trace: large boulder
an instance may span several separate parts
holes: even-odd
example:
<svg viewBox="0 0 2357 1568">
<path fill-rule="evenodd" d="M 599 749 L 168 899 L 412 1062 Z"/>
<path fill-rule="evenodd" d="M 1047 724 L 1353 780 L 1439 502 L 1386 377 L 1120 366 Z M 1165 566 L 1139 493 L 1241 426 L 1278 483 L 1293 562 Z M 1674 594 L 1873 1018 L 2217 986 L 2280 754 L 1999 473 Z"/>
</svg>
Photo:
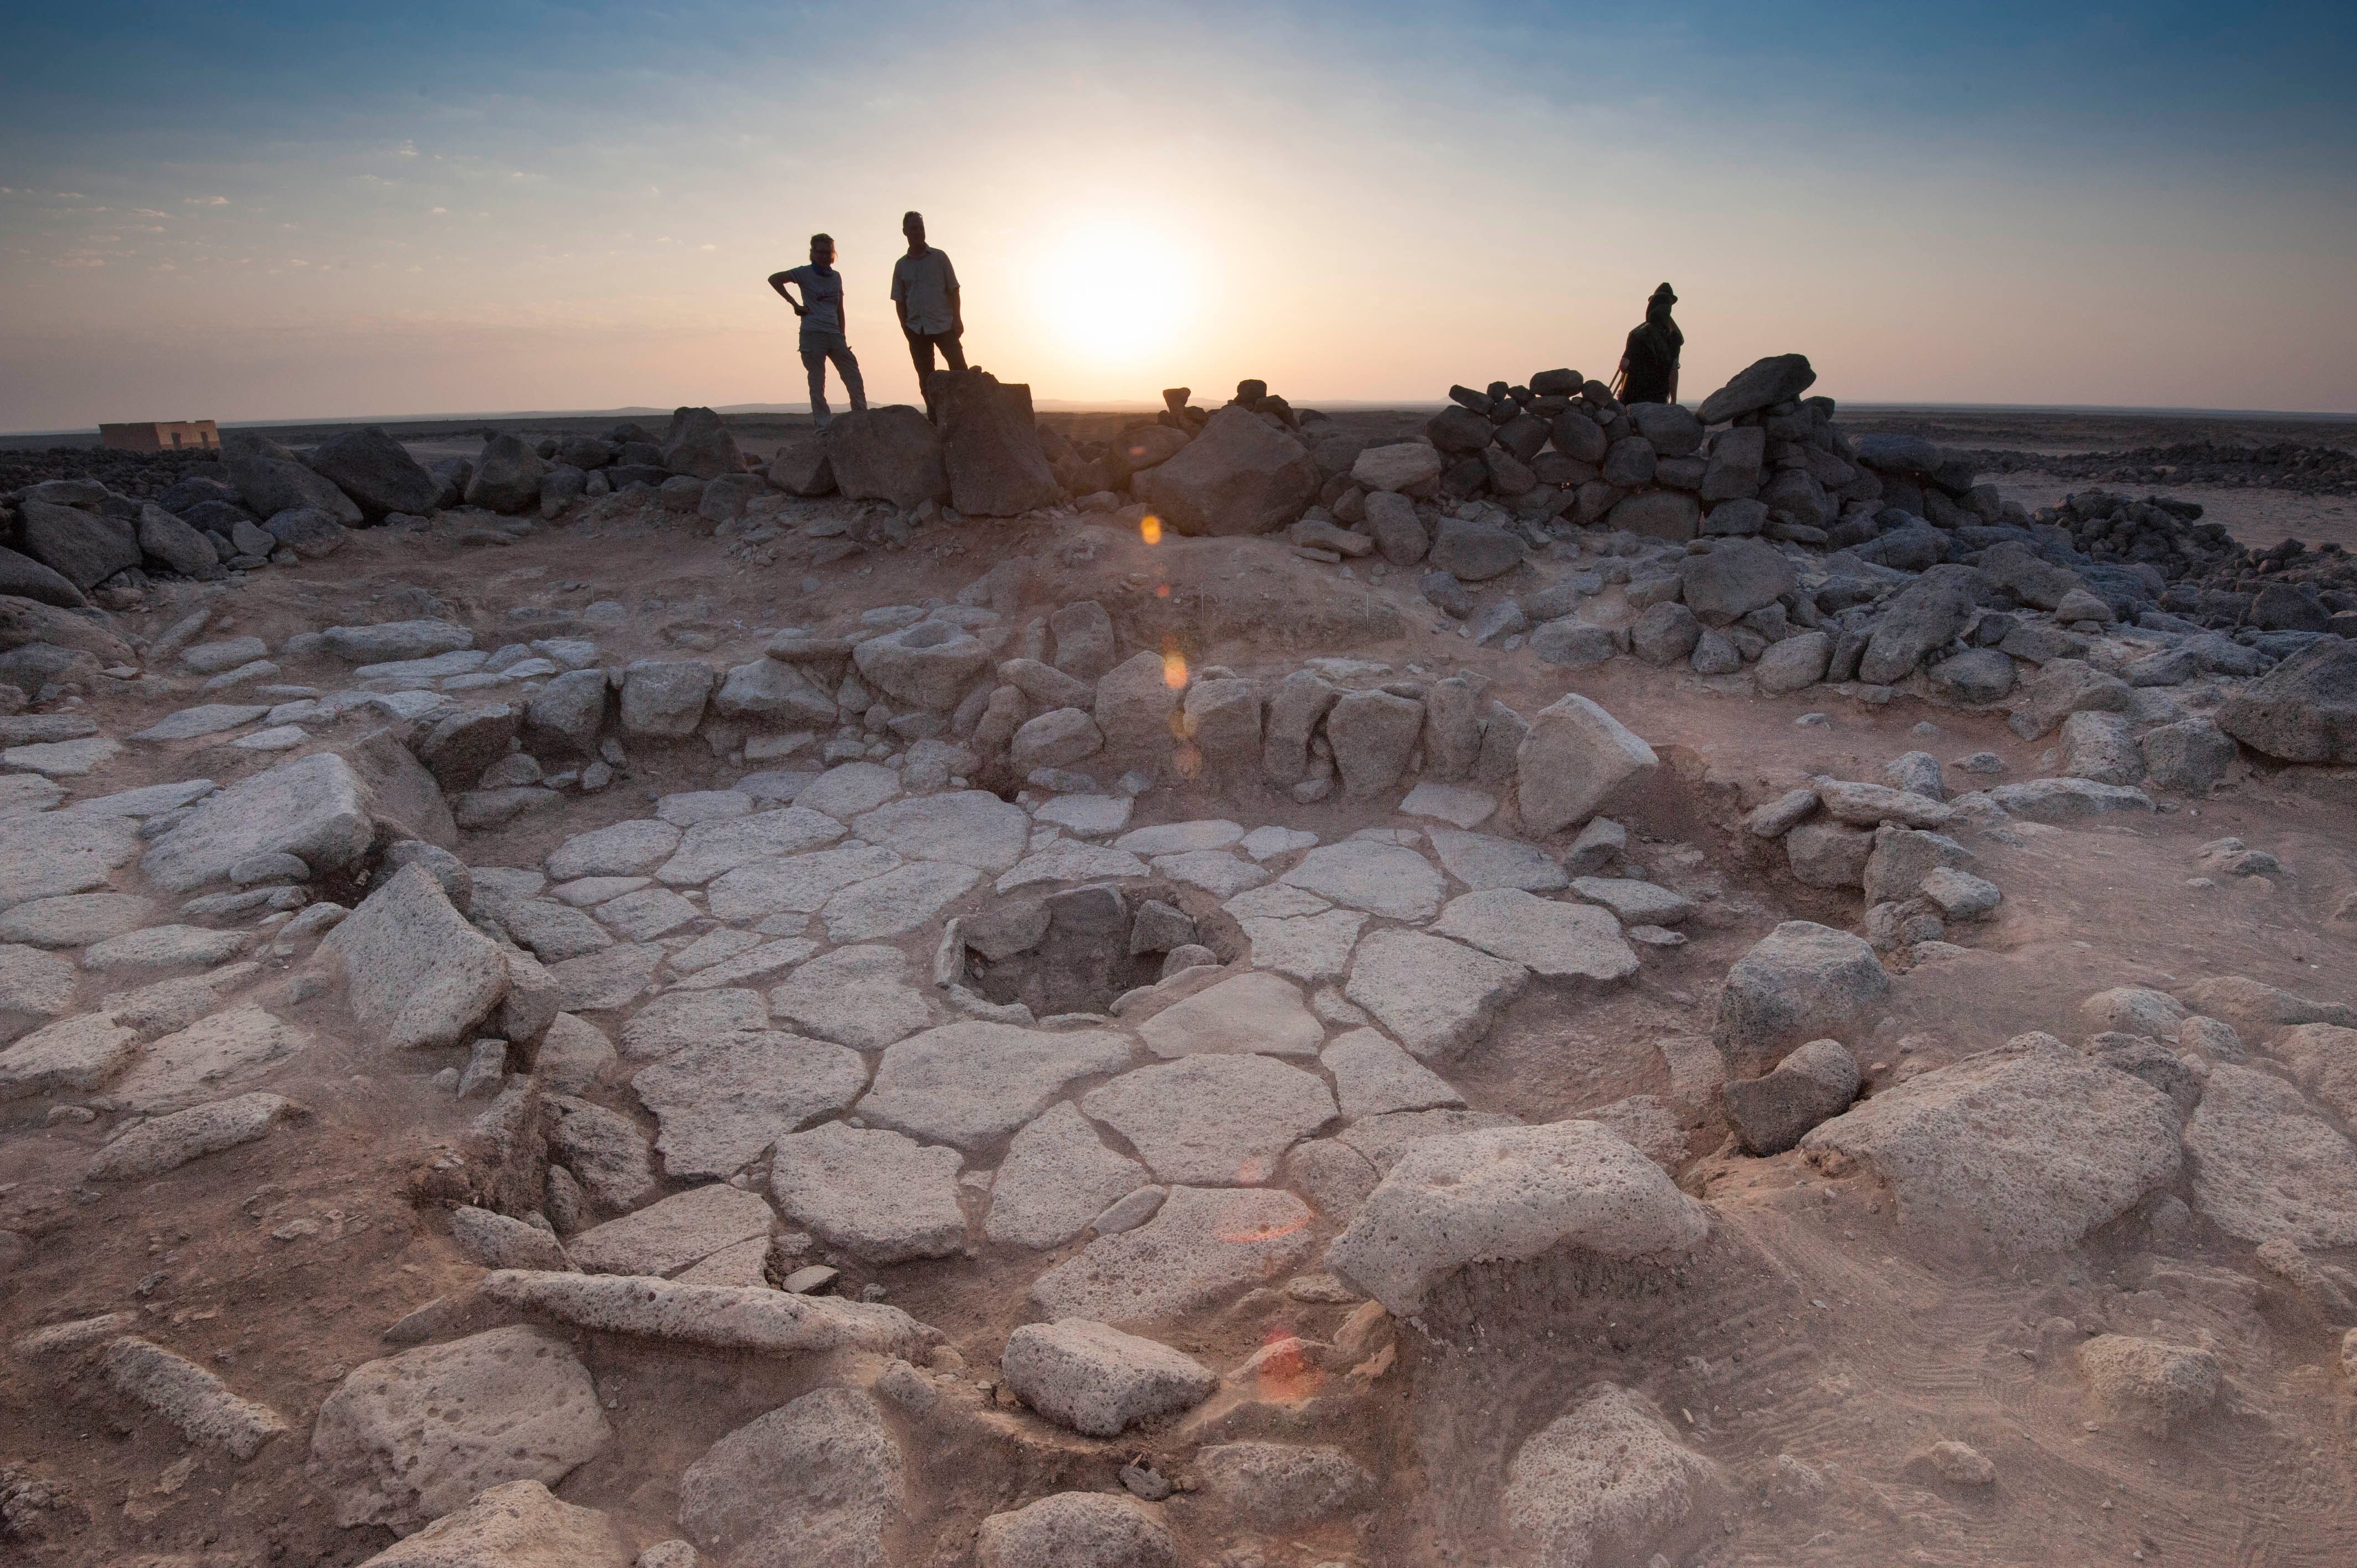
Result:
<svg viewBox="0 0 2357 1568">
<path fill-rule="evenodd" d="M 770 486 L 798 497 L 819 497 L 833 494 L 836 488 L 832 465 L 826 451 L 823 433 L 813 431 L 793 433 L 787 437 L 764 473 Z"/>
<path fill-rule="evenodd" d="M 1020 1326 L 1008 1337 L 999 1363 L 1009 1387 L 1027 1405 L 1051 1420 L 1091 1436 L 1114 1438 L 1128 1426 L 1192 1408 L 1217 1390 L 1218 1376 L 1191 1358 L 1165 1345 L 1085 1319 L 1067 1318 L 1056 1323 Z"/>
<path fill-rule="evenodd" d="M 923 620 L 861 642 L 854 650 L 853 660 L 862 678 L 888 696 L 935 713 L 954 709 L 970 686 L 995 663 L 989 650 L 970 632 L 945 621 Z"/>
<path fill-rule="evenodd" d="M 743 473 L 743 465 L 738 447 L 716 412 L 707 407 L 682 407 L 675 410 L 662 446 L 663 463 L 672 472 L 707 480 Z"/>
<path fill-rule="evenodd" d="M 588 1371 L 561 1339 L 535 1327 L 511 1326 L 364 1363 L 344 1379 L 320 1406 L 310 1445 L 314 1473 L 333 1499 L 337 1523 L 346 1528 L 379 1522 L 406 1531 L 461 1508 L 481 1492 L 517 1480 L 554 1483 L 605 1448 L 613 1437 Z"/>
<path fill-rule="evenodd" d="M 62 506 L 27 499 L 20 506 L 20 537 L 25 553 L 81 589 L 89 589 L 118 572 L 141 564 L 141 549 L 132 522 Z"/>
<path fill-rule="evenodd" d="M 1979 556 L 1975 564 L 1995 585 L 2025 604 L 2049 611 L 2056 609 L 2069 594 L 2087 588 L 2086 583 L 2075 572 L 2049 561 L 2022 542 L 2007 540 L 1990 548 Z"/>
<path fill-rule="evenodd" d="M 2276 666 L 2272 671 L 2227 700 L 2216 715 L 2219 727 L 2253 749 L 2284 761 L 2343 765 L 2357 763 L 2357 640 L 2326 636 Z"/>
<path fill-rule="evenodd" d="M 371 1039 L 398 1047 L 451 1046 L 462 1042 L 496 1010 L 510 987 L 510 969 L 498 946 L 457 912 L 426 866 L 412 863 L 371 894 L 322 941 L 320 950 L 340 962 L 351 1013 Z"/>
<path fill-rule="evenodd" d="M 1745 414 L 1763 411 L 1774 405 L 1797 399 L 1817 378 L 1805 355 L 1794 353 L 1761 359 L 1745 369 L 1702 403 L 1695 413 L 1703 425 L 1724 424 Z"/>
<path fill-rule="evenodd" d="M 1517 752 L 1517 788 L 1523 822 L 1532 833 L 1543 835 L 1585 822 L 1618 789 L 1659 766 L 1652 748 L 1590 699 L 1570 693 L 1534 715 Z"/>
<path fill-rule="evenodd" d="M 1628 1142 L 1596 1122 L 1574 1120 L 1531 1127 L 1502 1127 L 1426 1139 L 1409 1146 L 1326 1253 L 1329 1266 L 1367 1291 L 1397 1316 L 1415 1314 L 1439 1281 L 1469 1263 L 1531 1259 L 1561 1249 L 1576 1249 L 1610 1259 L 1681 1254 L 1696 1245 L 1708 1230 L 1708 1212 Z"/>
<path fill-rule="evenodd" d="M 1062 492 L 1044 456 L 1031 412 L 1029 390 L 1025 384 L 1004 385 L 980 368 L 945 373 L 935 385 L 934 395 L 952 506 L 967 516 L 1014 516 L 1055 503 Z"/>
<path fill-rule="evenodd" d="M 1398 492 L 1437 480 L 1443 466 L 1438 450 L 1426 441 L 1408 441 L 1365 447 L 1356 455 L 1350 471 L 1351 482 L 1369 491 Z"/>
<path fill-rule="evenodd" d="M 1676 542 L 1689 542 L 1699 534 L 1701 523 L 1700 505 L 1693 495 L 1678 490 L 1652 489 L 1624 498 L 1613 505 L 1604 520 L 1608 528 Z"/>
<path fill-rule="evenodd" d="M 147 559 L 184 576 L 210 580 L 225 576 L 219 553 L 208 536 L 153 501 L 142 504 L 136 528 L 137 546 Z"/>
<path fill-rule="evenodd" d="M 2049 1035 L 2029 1033 L 2006 1045 L 1887 1088 L 1803 1136 L 1799 1146 L 1822 1166 L 1864 1165 L 1893 1191 L 1901 1224 L 1932 1243 L 1983 1244 L 2015 1257 L 2070 1247 L 2174 1177 L 2181 1161 L 2178 1112 L 2169 1097 L 2136 1078 L 2097 1064 Z"/>
<path fill-rule="evenodd" d="M 1142 477 L 1138 483 L 1144 499 L 1178 532 L 1188 535 L 1268 534 L 1293 522 L 1317 497 L 1320 480 L 1315 461 L 1305 445 L 1270 420 L 1239 404 L 1231 404 L 1214 413 L 1200 433 L 1185 448 Z"/>
<path fill-rule="evenodd" d="M 21 598 L 60 608 L 70 609 L 85 607 L 89 602 L 80 588 L 71 581 L 48 565 L 12 549 L 0 547 L 0 596 Z"/>
<path fill-rule="evenodd" d="M 331 874 L 356 864 L 372 841 L 374 826 L 364 783 L 343 757 L 324 751 L 284 763 L 241 780 L 206 800 L 146 849 L 141 869 L 151 882 L 168 892 L 184 893 L 229 875 L 232 866 L 254 854 L 286 854 L 299 857 L 315 875 Z"/>
<path fill-rule="evenodd" d="M 906 405 L 889 405 L 836 415 L 823 435 L 823 449 L 839 493 L 851 499 L 884 499 L 910 511 L 927 500 L 946 501 L 952 495 L 941 440 L 923 411 Z"/>
<path fill-rule="evenodd" d="M 882 1538 L 899 1520 L 907 1498 L 903 1453 L 875 1399 L 856 1388 L 821 1387 L 728 1433 L 680 1475 L 678 1520 L 696 1541 L 714 1550 L 717 1562 L 740 1567 L 830 1564 L 831 1568 L 884 1568 L 888 1561 Z"/>
<path fill-rule="evenodd" d="M 364 521 L 360 507 L 331 480 L 312 469 L 289 449 L 250 432 L 232 432 L 222 437 L 222 462 L 242 501 L 257 516 L 266 518 L 293 508 L 312 507 L 327 512 L 339 522 L 353 526 Z"/>
<path fill-rule="evenodd" d="M 381 521 L 389 513 L 424 514 L 436 509 L 440 489 L 438 481 L 401 446 L 380 427 L 363 426 L 347 432 L 320 446 L 312 455 L 309 465 L 350 497 L 368 521 Z"/>
<path fill-rule="evenodd" d="M 1987 580 L 1973 568 L 1953 564 L 1935 565 L 1891 598 L 1883 607 L 1858 665 L 1857 680 L 1871 684 L 1891 684 L 1908 676 L 1927 654 L 1946 645 L 1964 630 L 1987 590 Z"/>
<path fill-rule="evenodd" d="M 1684 603 L 1703 624 L 1713 627 L 1727 627 L 1751 611 L 1771 605 L 1798 585 L 1798 575 L 1792 562 L 1774 545 L 1754 538 L 1738 537 L 1722 540 L 1706 553 L 1686 555 L 1679 564 Z"/>
<path fill-rule="evenodd" d="M 1721 1088 L 1725 1105 L 1748 1153 L 1765 1156 L 1791 1149 L 1812 1128 L 1846 1110 L 1856 1098 L 1861 1077 L 1855 1058 L 1837 1040 L 1823 1039 L 1809 1042 L 1788 1055 L 1774 1069 L 1758 1078 L 1730 1081 Z"/>
<path fill-rule="evenodd" d="M 2357 1245 L 2357 1149 L 2290 1084 L 2252 1068 L 2222 1063 L 2213 1067 L 2184 1140 L 2192 1161 L 2194 1207 L 2222 1232 L 2249 1243 L 2286 1242 L 2303 1251 L 2337 1250 Z"/>
<path fill-rule="evenodd" d="M 495 435 L 486 442 L 465 489 L 464 499 L 469 505 L 506 514 L 537 508 L 547 467 L 532 445 L 512 433 Z"/>
<path fill-rule="evenodd" d="M 1130 1498 L 1100 1492 L 1067 1491 L 1046 1496 L 1014 1510 L 993 1514 L 985 1519 L 974 1538 L 975 1568 L 1177 1568 L 1177 1552 L 1158 1512 Z"/>
<path fill-rule="evenodd" d="M 1587 1388 L 1577 1405 L 1526 1439 L 1507 1470 L 1501 1509 L 1506 1524 L 1537 1549 L 1531 1560 L 1545 1568 L 1630 1568 L 1671 1561 L 1663 1547 L 1681 1563 L 1715 1525 L 1727 1488 L 1717 1465 L 1681 1445 L 1671 1424 L 1646 1398 L 1609 1382 Z"/>
<path fill-rule="evenodd" d="M 654 1568 L 655 1556 L 636 1554 L 608 1516 L 596 1509 L 577 1507 L 556 1498 L 537 1480 L 524 1479 L 493 1487 L 365 1562 L 361 1568 L 630 1568 L 633 1563 Z M 694 1566 L 687 1558 L 663 1559 L 663 1563 Z"/>
<path fill-rule="evenodd" d="M 1440 519 L 1429 551 L 1431 565 L 1464 582 L 1481 582 L 1499 576 L 1523 564 L 1523 551 L 1520 539 L 1503 528 L 1488 521 L 1446 516 Z"/>
<path fill-rule="evenodd" d="M 1750 1076 L 1768 1072 L 1792 1048 L 1817 1038 L 1860 1040 L 1878 1016 L 1890 983 L 1870 945 L 1852 934 L 1806 921 L 1786 921 L 1755 945 L 1729 970 L 1721 993 L 1713 1038 L 1732 1072 Z"/>
</svg>

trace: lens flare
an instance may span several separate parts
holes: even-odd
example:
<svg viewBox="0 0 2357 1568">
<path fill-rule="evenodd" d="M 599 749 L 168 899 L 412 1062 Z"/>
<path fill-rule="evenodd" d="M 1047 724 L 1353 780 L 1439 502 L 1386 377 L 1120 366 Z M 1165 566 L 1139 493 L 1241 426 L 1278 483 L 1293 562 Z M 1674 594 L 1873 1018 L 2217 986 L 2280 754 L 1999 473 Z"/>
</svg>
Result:
<svg viewBox="0 0 2357 1568">
<path fill-rule="evenodd" d="M 1162 523 L 1158 517 L 1149 514 L 1141 519 L 1140 532 L 1144 543 L 1149 546 L 1158 545 L 1162 537 Z"/>
<path fill-rule="evenodd" d="M 1187 685 L 1189 679 L 1188 665 L 1182 654 L 1175 649 L 1168 649 L 1163 654 L 1163 676 L 1167 686 L 1173 690 L 1181 690 Z"/>
</svg>

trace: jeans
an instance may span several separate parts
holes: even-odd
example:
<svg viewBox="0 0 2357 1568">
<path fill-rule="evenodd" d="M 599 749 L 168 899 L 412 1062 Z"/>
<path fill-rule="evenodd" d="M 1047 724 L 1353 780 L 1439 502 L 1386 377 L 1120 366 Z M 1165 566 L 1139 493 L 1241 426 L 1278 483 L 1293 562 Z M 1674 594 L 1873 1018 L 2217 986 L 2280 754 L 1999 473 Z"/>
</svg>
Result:
<svg viewBox="0 0 2357 1568">
<path fill-rule="evenodd" d="M 935 369 L 935 352 L 937 345 L 952 371 L 963 371 L 967 368 L 959 336 L 955 333 L 924 334 L 906 333 L 928 413 L 932 413 L 934 399 L 930 381 Z"/>
<path fill-rule="evenodd" d="M 823 422 L 831 415 L 825 394 L 825 365 L 831 358 L 841 378 L 854 411 L 865 411 L 866 405 L 860 369 L 845 336 L 838 333 L 812 333 L 803 335 L 800 344 L 802 360 L 808 373 L 810 404 L 814 419 Z"/>
</svg>

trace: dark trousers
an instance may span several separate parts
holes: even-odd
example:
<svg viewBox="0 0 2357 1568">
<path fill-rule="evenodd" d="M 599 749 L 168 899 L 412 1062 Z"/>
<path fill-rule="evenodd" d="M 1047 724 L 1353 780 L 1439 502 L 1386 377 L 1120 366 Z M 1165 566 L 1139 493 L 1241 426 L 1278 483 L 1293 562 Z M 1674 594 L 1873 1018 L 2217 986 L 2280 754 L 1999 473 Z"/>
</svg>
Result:
<svg viewBox="0 0 2357 1568">
<path fill-rule="evenodd" d="M 909 332 L 906 334 L 928 413 L 933 413 L 935 401 L 931 380 L 936 369 L 935 354 L 937 346 L 950 371 L 962 371 L 967 368 L 959 336 L 955 333 L 922 334 Z"/>
<path fill-rule="evenodd" d="M 815 420 L 822 423 L 829 418 L 830 411 L 825 393 L 825 366 L 831 359 L 844 382 L 854 411 L 864 411 L 866 406 L 861 372 L 843 334 L 804 334 L 800 342 L 801 356 L 807 371 L 811 408 Z"/>
</svg>

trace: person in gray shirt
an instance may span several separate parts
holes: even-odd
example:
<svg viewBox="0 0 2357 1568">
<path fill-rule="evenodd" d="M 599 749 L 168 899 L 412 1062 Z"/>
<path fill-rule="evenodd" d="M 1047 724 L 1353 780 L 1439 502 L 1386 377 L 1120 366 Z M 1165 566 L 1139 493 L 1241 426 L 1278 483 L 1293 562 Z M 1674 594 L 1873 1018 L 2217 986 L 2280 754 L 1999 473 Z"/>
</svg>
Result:
<svg viewBox="0 0 2357 1568">
<path fill-rule="evenodd" d="M 891 294 L 912 358 L 930 414 L 934 400 L 929 380 L 935 368 L 937 348 L 952 371 L 964 371 L 966 364 L 960 341 L 963 332 L 962 302 L 958 279 L 946 253 L 927 244 L 924 219 L 918 211 L 905 213 L 902 229 L 909 248 L 895 263 Z"/>
<path fill-rule="evenodd" d="M 810 403 L 815 425 L 823 430 L 832 420 L 825 392 L 825 366 L 832 359 L 855 412 L 866 410 L 860 368 L 846 341 L 843 313 L 843 276 L 834 269 L 834 245 L 830 236 L 821 232 L 811 237 L 809 264 L 772 274 L 767 282 L 801 318 L 800 352 L 808 375 Z M 802 298 L 798 302 L 787 287 L 791 284 L 802 289 Z"/>
</svg>

